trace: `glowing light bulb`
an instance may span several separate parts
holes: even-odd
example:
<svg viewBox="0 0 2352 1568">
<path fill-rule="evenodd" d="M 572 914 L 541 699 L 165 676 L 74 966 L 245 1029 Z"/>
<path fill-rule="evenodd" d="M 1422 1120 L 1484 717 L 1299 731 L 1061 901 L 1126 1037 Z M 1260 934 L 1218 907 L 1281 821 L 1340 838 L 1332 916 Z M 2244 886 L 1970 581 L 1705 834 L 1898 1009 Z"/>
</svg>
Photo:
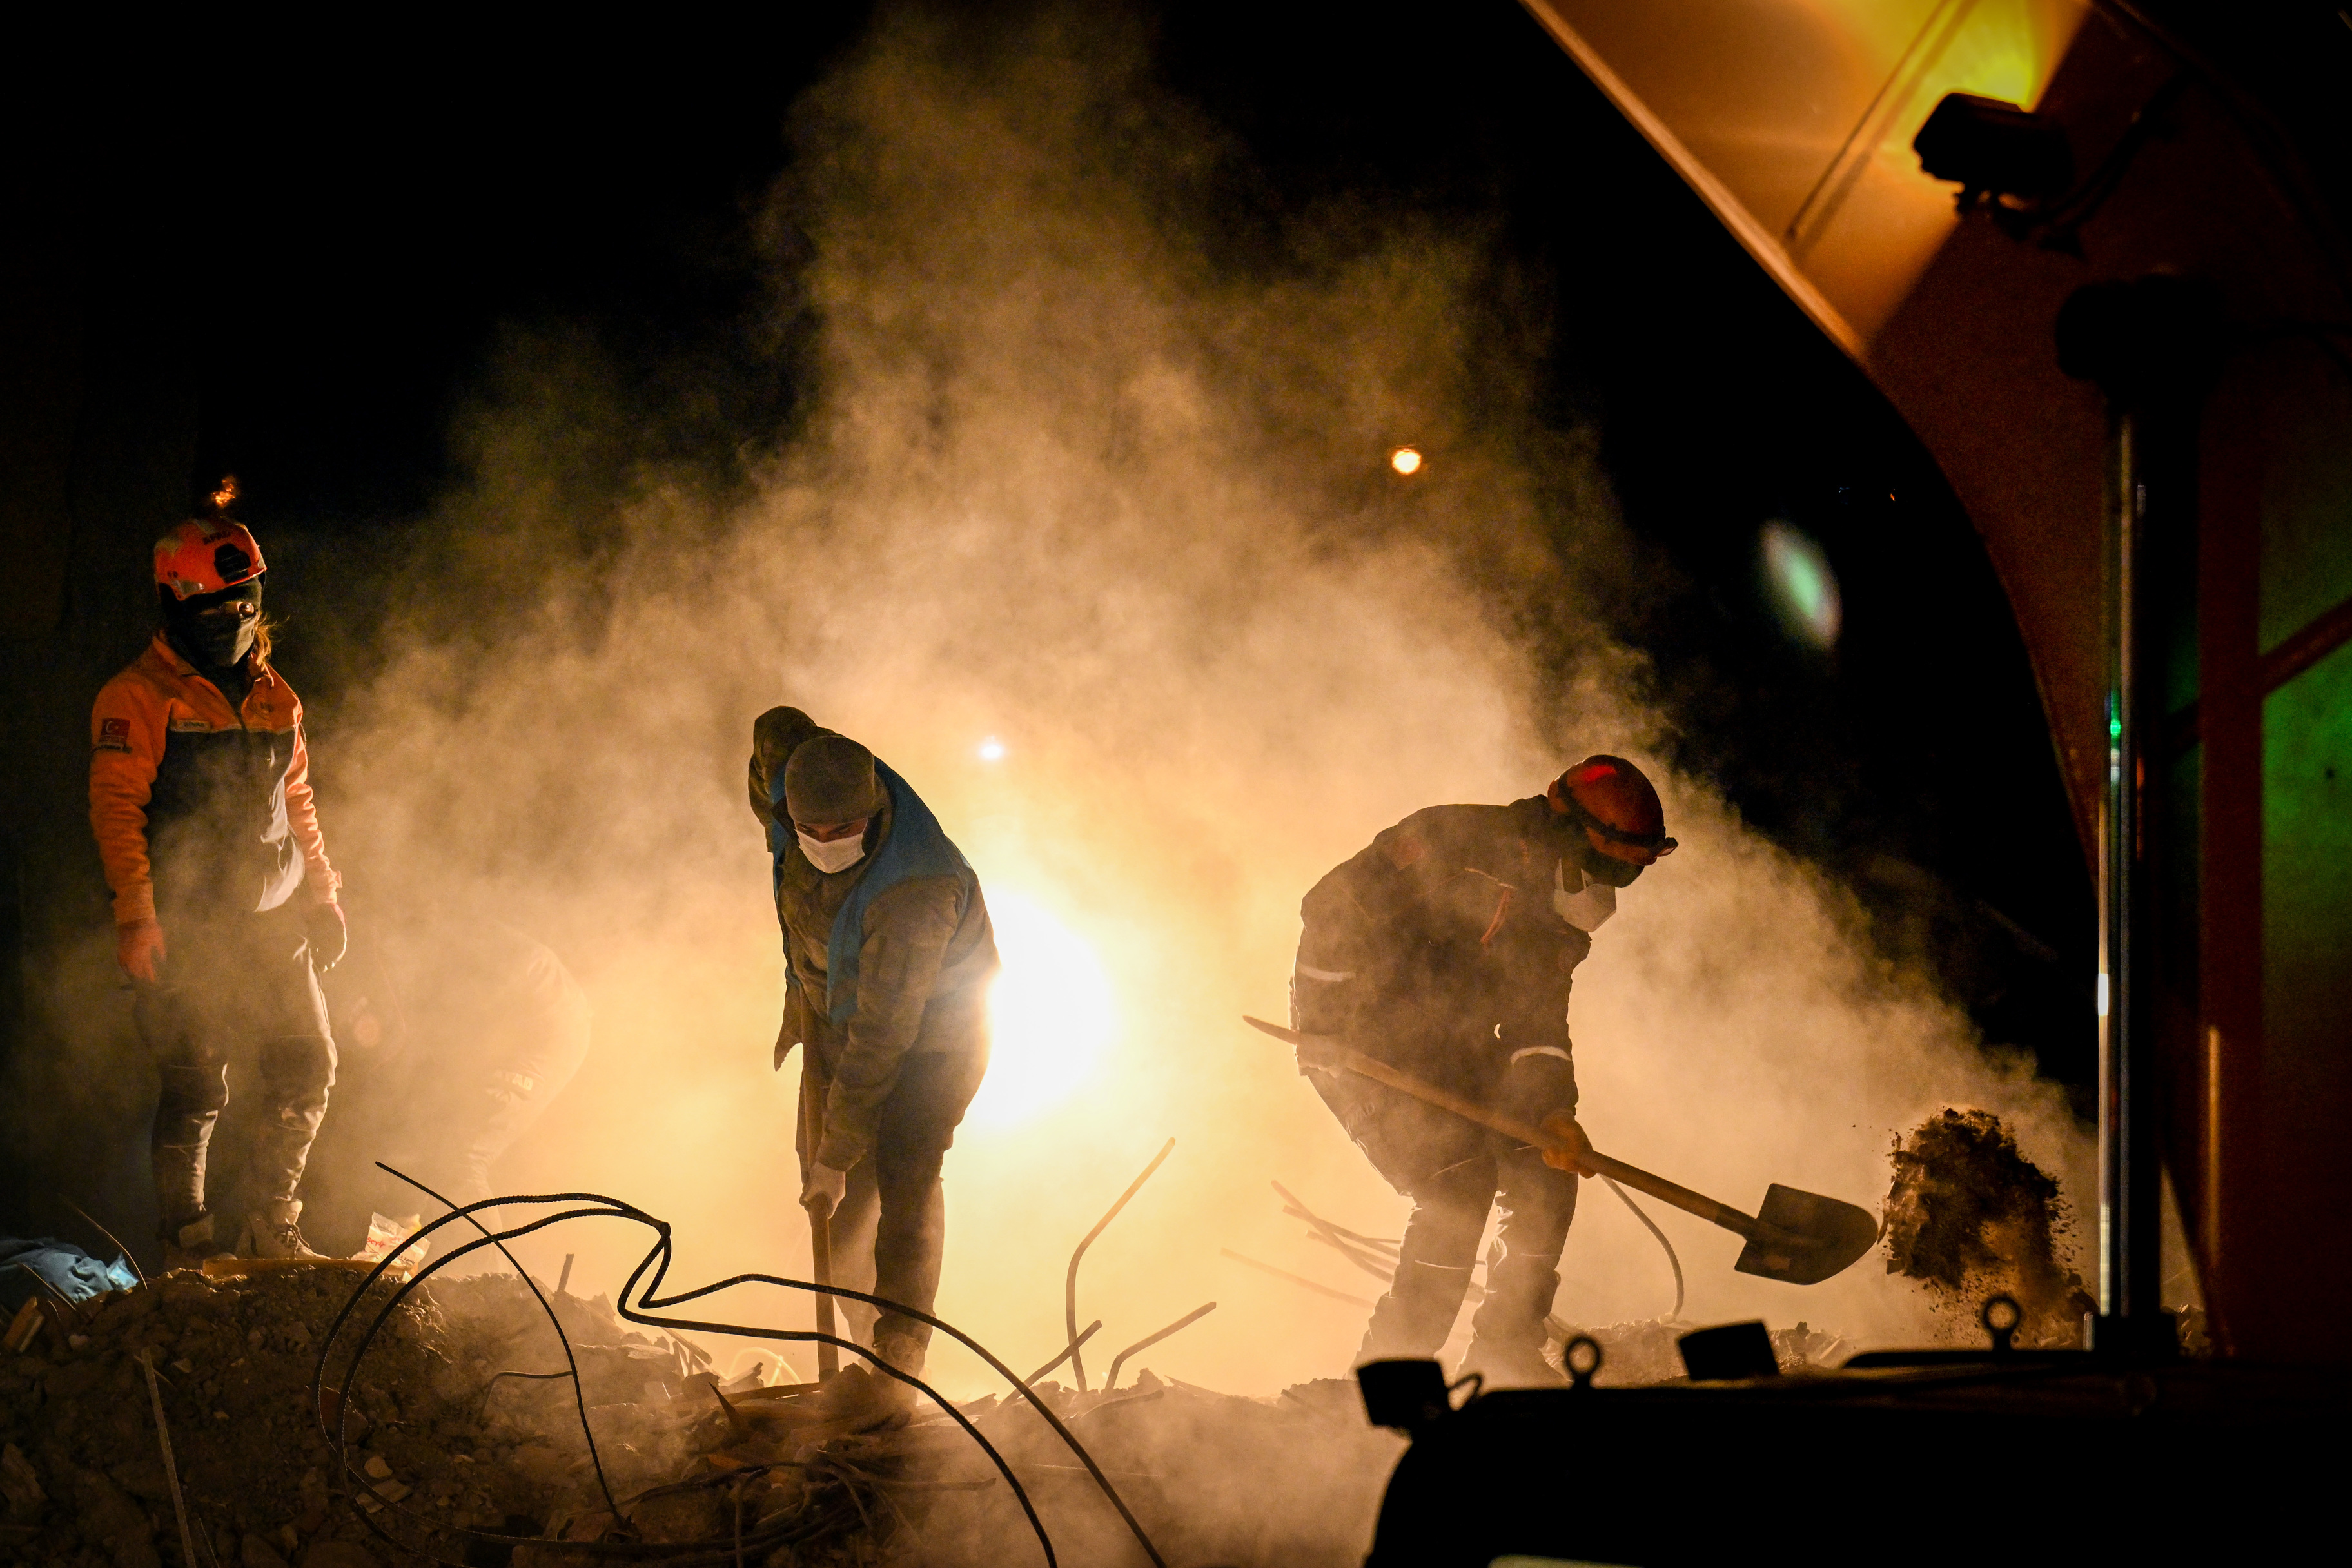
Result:
<svg viewBox="0 0 2352 1568">
<path fill-rule="evenodd" d="M 976 751 L 981 761 L 991 763 L 1001 761 L 1005 754 L 1005 747 L 996 737 L 991 736 L 984 739 Z"/>
<path fill-rule="evenodd" d="M 1395 472 L 1402 476 L 1410 476 L 1419 471 L 1423 462 L 1423 455 L 1415 447 L 1405 446 L 1393 449 L 1390 458 L 1390 465 Z"/>
<path fill-rule="evenodd" d="M 1010 1127 L 1024 1123 L 1065 1100 L 1089 1078 L 1115 1029 L 1111 987 L 1092 948 L 1045 910 L 1014 891 L 992 889 L 987 901 L 1003 966 L 990 992 L 991 1057 L 985 1079 L 966 1116 L 982 1127 Z"/>
</svg>

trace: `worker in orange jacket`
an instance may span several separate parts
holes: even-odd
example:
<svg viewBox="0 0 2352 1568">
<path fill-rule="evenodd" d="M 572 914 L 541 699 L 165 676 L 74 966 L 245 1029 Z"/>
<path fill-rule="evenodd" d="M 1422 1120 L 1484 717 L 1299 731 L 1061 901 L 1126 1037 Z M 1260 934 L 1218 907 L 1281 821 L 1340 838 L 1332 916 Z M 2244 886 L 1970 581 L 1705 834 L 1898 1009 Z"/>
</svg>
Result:
<svg viewBox="0 0 2352 1568">
<path fill-rule="evenodd" d="M 162 1075 L 151 1148 L 167 1266 L 190 1266 L 230 1243 L 251 1257 L 315 1257 L 300 1234 L 299 1184 L 333 1082 L 336 1056 L 316 974 L 341 958 L 346 931 L 312 797 L 300 702 L 269 661 L 269 628 L 260 611 L 267 566 L 250 532 L 226 514 L 236 491 L 231 479 L 215 491 L 204 517 L 182 524 L 156 543 L 152 561 L 163 624 L 145 651 L 101 689 L 91 713 L 90 819 L 114 902 L 120 965 L 133 982 L 133 1019 Z M 239 1237 L 219 1237 L 205 1201 L 206 1149 L 227 1096 L 226 1064 L 232 1049 L 257 1047 L 264 1116 L 254 1151 L 260 1200 Z"/>
</svg>

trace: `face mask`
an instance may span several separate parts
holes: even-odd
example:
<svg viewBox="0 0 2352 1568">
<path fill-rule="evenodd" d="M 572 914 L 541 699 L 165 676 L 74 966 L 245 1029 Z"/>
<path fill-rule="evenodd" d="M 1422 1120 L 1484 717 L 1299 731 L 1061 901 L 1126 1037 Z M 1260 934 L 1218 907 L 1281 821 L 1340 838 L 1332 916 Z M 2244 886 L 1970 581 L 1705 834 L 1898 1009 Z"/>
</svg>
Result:
<svg viewBox="0 0 2352 1568">
<path fill-rule="evenodd" d="M 865 856 L 864 837 L 862 833 L 830 841 L 815 840 L 795 828 L 795 837 L 803 854 L 820 872 L 830 874 L 846 870 Z"/>
<path fill-rule="evenodd" d="M 1563 861 L 1556 862 L 1553 908 L 1570 925 L 1590 934 L 1616 913 L 1616 889 L 1606 883 L 1591 880 L 1580 869 L 1577 874 L 1579 889 L 1571 894 L 1566 883 L 1567 864 Z"/>
<path fill-rule="evenodd" d="M 200 617 L 188 638 L 204 667 L 226 669 L 240 664 L 252 648 L 257 637 L 256 623 L 252 618 Z"/>
<path fill-rule="evenodd" d="M 201 609 L 189 605 L 175 605 L 166 614 L 173 638 L 201 668 L 229 669 L 240 664 L 254 647 L 257 637 L 259 592 L 257 586 L 240 594 L 234 591 L 203 597 Z M 253 614 L 231 614 L 219 607 L 224 602 L 253 607 Z"/>
</svg>

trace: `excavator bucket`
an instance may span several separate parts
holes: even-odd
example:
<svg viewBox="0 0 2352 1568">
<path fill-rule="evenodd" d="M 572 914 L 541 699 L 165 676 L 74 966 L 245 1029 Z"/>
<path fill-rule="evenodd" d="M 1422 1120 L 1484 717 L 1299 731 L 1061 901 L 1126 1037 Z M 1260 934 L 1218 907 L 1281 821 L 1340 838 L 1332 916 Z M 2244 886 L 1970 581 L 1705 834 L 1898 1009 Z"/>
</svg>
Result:
<svg viewBox="0 0 2352 1568">
<path fill-rule="evenodd" d="M 1733 1266 L 1738 1271 L 1793 1284 L 1815 1284 L 1840 1273 L 1873 1248 L 1880 1234 L 1879 1219 L 1865 1209 L 1833 1198 L 1774 1184 L 1769 1186 L 1758 1219 L 1767 1226 L 1803 1240 L 1807 1245 L 1796 1246 L 1776 1240 L 1750 1239 Z"/>
</svg>

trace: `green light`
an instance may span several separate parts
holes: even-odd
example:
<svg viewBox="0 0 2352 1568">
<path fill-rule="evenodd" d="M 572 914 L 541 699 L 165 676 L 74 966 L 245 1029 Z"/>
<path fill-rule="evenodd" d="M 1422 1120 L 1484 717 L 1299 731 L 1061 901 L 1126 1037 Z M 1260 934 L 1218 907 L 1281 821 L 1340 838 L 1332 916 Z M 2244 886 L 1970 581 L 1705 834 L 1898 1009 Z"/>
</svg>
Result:
<svg viewBox="0 0 2352 1568">
<path fill-rule="evenodd" d="M 1780 618 L 1793 635 L 1825 651 L 1834 645 L 1842 626 L 1842 600 L 1837 581 L 1823 552 L 1815 542 L 1786 521 L 1776 520 L 1766 524 L 1761 534 L 1762 564 Z"/>
</svg>

